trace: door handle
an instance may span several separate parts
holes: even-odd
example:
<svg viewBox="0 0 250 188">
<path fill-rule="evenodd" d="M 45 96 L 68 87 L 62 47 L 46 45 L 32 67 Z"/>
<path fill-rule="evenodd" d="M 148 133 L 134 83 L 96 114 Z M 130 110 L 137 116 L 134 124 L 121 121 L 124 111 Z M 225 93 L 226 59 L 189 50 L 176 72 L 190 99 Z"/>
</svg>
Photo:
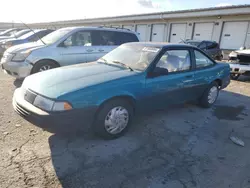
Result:
<svg viewBox="0 0 250 188">
<path fill-rule="evenodd" d="M 101 52 L 105 51 L 102 49 L 97 50 L 100 52 Z"/>
<path fill-rule="evenodd" d="M 95 50 L 89 49 L 85 51 L 89 52 L 93 52 Z"/>
</svg>

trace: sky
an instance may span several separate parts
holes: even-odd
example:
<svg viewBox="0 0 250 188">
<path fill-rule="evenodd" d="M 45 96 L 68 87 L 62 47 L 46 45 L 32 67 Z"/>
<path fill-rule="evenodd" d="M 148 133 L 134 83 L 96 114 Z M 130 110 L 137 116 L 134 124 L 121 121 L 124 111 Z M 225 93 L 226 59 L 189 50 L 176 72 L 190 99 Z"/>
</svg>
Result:
<svg viewBox="0 0 250 188">
<path fill-rule="evenodd" d="M 21 21 L 26 23 L 43 22 L 56 21 L 77 19 L 92 18 L 112 16 L 147 13 L 166 11 L 180 10 L 201 8 L 221 6 L 246 4 L 250 4 L 250 0 L 38 0 L 4 0 L 0 2 L 1 7 L 0 14 L 0 22 L 19 22 Z"/>
</svg>

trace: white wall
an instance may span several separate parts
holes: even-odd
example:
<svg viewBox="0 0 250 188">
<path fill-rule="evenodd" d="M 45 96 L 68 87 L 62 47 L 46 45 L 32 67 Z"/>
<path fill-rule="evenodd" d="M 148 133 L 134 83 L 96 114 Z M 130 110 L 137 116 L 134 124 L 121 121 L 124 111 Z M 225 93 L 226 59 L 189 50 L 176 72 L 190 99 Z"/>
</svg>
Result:
<svg viewBox="0 0 250 188">
<path fill-rule="evenodd" d="M 171 30 L 171 24 L 178 23 L 187 23 L 186 32 L 186 36 L 185 34 L 186 39 L 192 39 L 194 30 L 195 23 L 213 23 L 212 41 L 221 42 L 221 36 L 223 29 L 223 23 L 230 21 L 246 21 L 250 22 L 250 11 L 247 12 L 244 8 L 246 12 L 242 15 L 236 15 L 212 16 L 207 9 L 206 13 L 204 12 L 196 12 L 194 17 L 190 17 L 192 13 L 185 13 L 176 15 L 175 17 L 167 18 L 163 15 L 164 16 L 156 15 L 152 16 L 150 15 L 127 17 L 128 18 L 123 17 L 122 19 L 118 18 L 117 19 L 113 18 L 107 19 L 108 20 L 103 19 L 98 22 L 98 18 L 93 22 L 81 20 L 76 23 L 72 22 L 68 22 L 58 23 L 58 26 L 62 27 L 71 26 L 78 26 L 83 25 L 87 26 L 94 25 L 112 25 L 121 27 L 126 25 L 133 26 L 133 30 L 135 30 L 138 24 L 143 24 L 147 25 L 145 33 L 145 37 L 146 41 L 150 41 L 152 37 L 152 28 L 153 24 L 165 24 L 165 29 L 163 35 L 163 42 L 168 42 L 170 38 Z M 245 46 L 250 48 L 250 26 L 246 34 Z M 46 23 L 47 24 L 33 24 L 32 27 L 37 28 L 38 26 L 42 26 L 38 28 L 45 28 L 50 24 Z M 218 15 L 222 15 L 221 11 L 217 11 Z M 233 9 L 231 13 L 234 14 L 234 9 Z M 57 25 L 54 22 L 53 25 Z"/>
</svg>

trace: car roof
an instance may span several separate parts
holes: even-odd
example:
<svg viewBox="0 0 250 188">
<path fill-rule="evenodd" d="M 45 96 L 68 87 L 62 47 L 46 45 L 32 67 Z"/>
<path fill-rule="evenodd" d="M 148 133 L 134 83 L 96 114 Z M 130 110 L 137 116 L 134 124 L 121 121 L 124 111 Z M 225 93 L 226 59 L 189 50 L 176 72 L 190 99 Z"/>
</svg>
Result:
<svg viewBox="0 0 250 188">
<path fill-rule="evenodd" d="M 131 43 L 126 43 L 123 45 L 136 45 L 148 47 L 164 48 L 173 47 L 180 47 L 178 48 L 182 47 L 195 48 L 197 48 L 193 46 L 188 44 L 180 43 L 175 43 L 159 42 L 129 42 Z"/>
<path fill-rule="evenodd" d="M 128 29 L 120 28 L 104 27 L 103 26 L 95 27 L 86 26 L 82 26 L 80 27 L 67 27 L 59 29 L 61 30 L 80 30 L 84 29 L 89 30 L 87 29 L 96 30 L 101 30 L 112 31 L 125 32 L 130 33 L 134 33 L 132 34 L 137 33 Z"/>
</svg>

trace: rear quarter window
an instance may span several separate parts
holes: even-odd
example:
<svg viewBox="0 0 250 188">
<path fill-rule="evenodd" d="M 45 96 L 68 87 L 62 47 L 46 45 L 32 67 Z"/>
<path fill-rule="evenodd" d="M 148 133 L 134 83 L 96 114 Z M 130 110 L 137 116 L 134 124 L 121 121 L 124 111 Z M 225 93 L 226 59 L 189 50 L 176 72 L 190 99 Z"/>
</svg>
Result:
<svg viewBox="0 0 250 188">
<path fill-rule="evenodd" d="M 130 42 L 137 42 L 139 41 L 136 35 L 132 33 L 118 32 L 116 32 L 115 35 L 116 40 L 116 44 L 119 45 Z"/>
<path fill-rule="evenodd" d="M 204 68 L 209 67 L 214 65 L 214 62 L 210 60 L 210 59 L 200 52 L 196 50 L 194 50 L 196 64 L 196 68 Z"/>
<path fill-rule="evenodd" d="M 98 46 L 118 46 L 125 43 L 132 42 L 137 42 L 139 41 L 136 35 L 132 33 L 123 32 L 117 31 L 105 31 L 99 30 L 101 31 L 93 31 L 92 33 L 92 37 L 93 45 Z"/>
</svg>

